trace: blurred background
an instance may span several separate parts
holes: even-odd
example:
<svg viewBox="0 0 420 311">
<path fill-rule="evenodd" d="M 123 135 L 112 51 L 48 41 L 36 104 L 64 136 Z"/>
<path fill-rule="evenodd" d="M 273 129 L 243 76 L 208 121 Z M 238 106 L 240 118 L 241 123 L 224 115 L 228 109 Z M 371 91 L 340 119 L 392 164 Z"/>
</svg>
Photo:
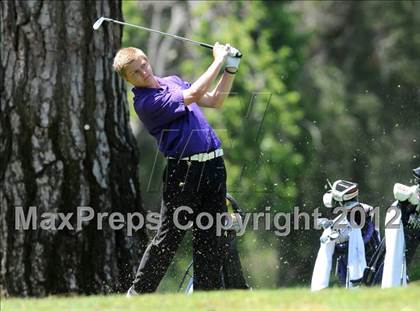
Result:
<svg viewBox="0 0 420 311">
<path fill-rule="evenodd" d="M 382 215 L 393 200 L 392 188 L 395 182 L 411 183 L 411 169 L 420 165 L 420 70 L 420 33 L 420 5 L 415 1 L 258 1 L 224 2 L 192 1 L 123 1 L 124 21 L 145 26 L 212 44 L 217 41 L 235 46 L 244 54 L 232 89 L 233 93 L 219 111 L 206 110 L 206 114 L 222 139 L 228 171 L 228 188 L 246 212 L 265 211 L 268 206 L 272 212 L 291 212 L 294 206 L 308 212 L 322 205 L 322 196 L 326 189 L 326 180 L 346 179 L 360 183 L 360 201 L 381 208 Z M 320 231 L 292 231 L 288 237 L 278 237 L 271 231 L 264 231 L 262 223 L 259 231 L 248 230 L 238 241 L 246 277 L 253 288 L 265 288 L 298 285 L 308 285 L 317 251 Z M 133 46 L 143 49 L 149 57 L 157 76 L 177 74 L 192 83 L 212 61 L 211 51 L 125 26 L 123 36 L 123 46 Z M 143 127 L 131 107 L 131 124 L 140 147 L 140 180 L 144 209 L 151 211 L 159 211 L 161 179 L 164 160 L 157 152 L 154 141 Z M 164 291 L 174 290 L 191 258 L 191 247 L 187 236 L 160 288 Z M 417 267 L 411 271 L 414 279 L 420 278 L 420 257 L 417 251 Z M 132 103 L 131 87 L 127 86 L 128 101 Z"/>
<path fill-rule="evenodd" d="M 0 83 L 0 295 L 33 296 L 72 293 L 88 294 L 125 292 L 131 284 L 141 256 L 154 232 L 140 230 L 131 238 L 122 230 L 114 230 L 106 223 L 99 231 L 95 219 L 84 222 L 81 230 L 19 230 L 15 228 L 15 208 L 21 205 L 26 214 L 30 206 L 38 207 L 37 213 L 74 213 L 77 206 L 91 206 L 97 212 L 146 213 L 160 210 L 161 176 L 165 161 L 158 152 L 154 140 L 143 127 L 133 110 L 131 89 L 112 69 L 113 56 L 120 47 L 134 46 L 143 49 L 150 58 L 156 76 L 176 75 L 191 82 L 198 78 L 212 61 L 212 51 L 137 29 L 106 23 L 95 32 L 92 24 L 102 15 L 212 44 L 217 41 L 231 44 L 244 54 L 230 95 L 221 110 L 206 109 L 207 116 L 223 142 L 228 174 L 228 190 L 246 212 L 291 212 L 295 206 L 310 213 L 317 207 L 323 211 L 322 198 L 328 180 L 344 179 L 360 183 L 360 202 L 380 207 L 382 233 L 385 211 L 393 201 L 392 189 L 395 182 L 411 184 L 411 169 L 420 166 L 420 1 L 118 1 L 111 0 L 67 1 L 0 1 L 1 66 Z M 248 230 L 238 240 L 244 272 L 249 284 L 255 289 L 308 285 L 319 244 L 320 231 L 292 230 L 288 236 L 280 237 L 260 223 L 259 230 Z M 191 238 L 187 236 L 159 290 L 175 292 L 191 257 Z M 409 270 L 411 279 L 420 279 L 420 251 Z"/>
</svg>

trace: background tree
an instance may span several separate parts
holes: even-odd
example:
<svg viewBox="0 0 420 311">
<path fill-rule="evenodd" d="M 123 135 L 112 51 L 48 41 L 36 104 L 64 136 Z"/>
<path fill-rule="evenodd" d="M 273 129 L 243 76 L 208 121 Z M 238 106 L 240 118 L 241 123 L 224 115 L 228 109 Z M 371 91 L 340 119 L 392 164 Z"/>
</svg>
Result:
<svg viewBox="0 0 420 311">
<path fill-rule="evenodd" d="M 38 216 L 44 212 L 75 212 L 77 206 L 90 206 L 97 212 L 120 212 L 124 214 L 142 210 L 137 171 L 138 156 L 135 141 L 128 124 L 128 112 L 124 83 L 112 70 L 112 59 L 121 43 L 122 27 L 106 25 L 93 34 L 92 25 L 98 16 L 121 18 L 121 1 L 1 1 L 1 73 L 0 150 L 1 155 L 0 178 L 1 229 L 0 262 L 1 291 L 11 295 L 41 295 L 70 292 L 85 293 L 102 293 L 125 290 L 131 281 L 146 242 L 146 236 L 142 230 L 129 237 L 124 230 L 115 231 L 110 229 L 106 217 L 102 230 L 97 230 L 96 219 L 83 224 L 81 231 L 67 230 L 15 230 L 14 208 L 21 205 L 26 213 L 30 206 L 36 206 Z M 74 227 L 77 221 L 74 215 L 70 221 Z"/>
</svg>

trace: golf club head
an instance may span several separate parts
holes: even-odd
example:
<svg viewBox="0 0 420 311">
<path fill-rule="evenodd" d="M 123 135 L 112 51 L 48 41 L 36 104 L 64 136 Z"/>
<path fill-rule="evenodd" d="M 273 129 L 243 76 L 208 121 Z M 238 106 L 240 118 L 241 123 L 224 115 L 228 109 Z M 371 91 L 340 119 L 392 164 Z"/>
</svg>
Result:
<svg viewBox="0 0 420 311">
<path fill-rule="evenodd" d="M 100 17 L 93 25 L 93 29 L 95 30 L 99 29 L 102 24 L 106 19 L 105 17 Z"/>
</svg>

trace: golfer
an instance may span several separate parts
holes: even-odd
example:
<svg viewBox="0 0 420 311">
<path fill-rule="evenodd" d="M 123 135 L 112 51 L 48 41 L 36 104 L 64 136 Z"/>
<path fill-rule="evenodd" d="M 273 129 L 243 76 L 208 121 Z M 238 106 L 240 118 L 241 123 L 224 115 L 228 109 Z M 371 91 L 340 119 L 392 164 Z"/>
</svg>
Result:
<svg viewBox="0 0 420 311">
<path fill-rule="evenodd" d="M 221 142 L 201 111 L 201 107 L 216 108 L 221 107 L 231 88 L 239 63 L 239 58 L 229 56 L 231 47 L 216 42 L 213 49 L 213 61 L 204 73 L 192 84 L 183 80 L 178 76 L 158 77 L 154 75 L 147 56 L 139 49 L 130 47 L 119 50 L 114 59 L 113 67 L 124 79 L 133 85 L 134 104 L 137 115 L 152 136 L 157 140 L 158 148 L 168 160 L 164 173 L 163 199 L 160 215 L 160 226 L 155 236 L 147 248 L 140 262 L 135 279 L 127 294 L 128 296 L 136 294 L 154 292 L 165 274 L 186 231 L 179 225 L 193 219 L 193 246 L 194 290 L 210 290 L 222 288 L 221 272 L 221 237 L 216 235 L 216 227 L 205 221 L 206 217 L 203 218 L 201 229 L 194 220 L 199 213 L 205 212 L 210 214 L 215 221 L 216 214 L 226 212 L 226 173 L 221 146 Z M 178 215 L 179 207 L 189 207 L 193 212 L 192 218 L 190 213 L 182 213 L 174 219 Z M 210 86 L 223 68 L 223 73 L 215 88 L 211 90 Z"/>
</svg>

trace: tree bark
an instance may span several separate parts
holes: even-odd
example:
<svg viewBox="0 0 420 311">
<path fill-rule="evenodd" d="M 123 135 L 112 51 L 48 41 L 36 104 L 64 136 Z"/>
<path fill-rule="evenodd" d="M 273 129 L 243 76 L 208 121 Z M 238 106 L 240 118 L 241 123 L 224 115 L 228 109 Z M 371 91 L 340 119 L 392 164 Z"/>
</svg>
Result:
<svg viewBox="0 0 420 311">
<path fill-rule="evenodd" d="M 35 296 L 60 293 L 105 293 L 125 290 L 129 285 L 147 241 L 145 231 L 140 230 L 128 237 L 125 230 L 112 230 L 104 217 L 102 230 L 97 228 L 97 217 L 83 223 L 81 230 L 17 230 L 15 220 L 16 207 L 22 207 L 25 215 L 31 206 L 35 206 L 38 219 L 43 212 L 62 213 L 74 212 L 71 223 L 75 229 L 77 206 L 91 206 L 95 212 L 119 212 L 125 215 L 130 212 L 143 212 L 137 174 L 138 157 L 135 140 L 129 127 L 129 118 L 124 83 L 112 70 L 112 60 L 121 42 L 122 30 L 120 26 L 105 23 L 98 31 L 93 32 L 92 25 L 100 15 L 122 20 L 121 1 L 16 1 L 1 1 L 1 47 L 0 175 L 1 232 L 0 251 L 0 290 L 4 295 Z"/>
</svg>

